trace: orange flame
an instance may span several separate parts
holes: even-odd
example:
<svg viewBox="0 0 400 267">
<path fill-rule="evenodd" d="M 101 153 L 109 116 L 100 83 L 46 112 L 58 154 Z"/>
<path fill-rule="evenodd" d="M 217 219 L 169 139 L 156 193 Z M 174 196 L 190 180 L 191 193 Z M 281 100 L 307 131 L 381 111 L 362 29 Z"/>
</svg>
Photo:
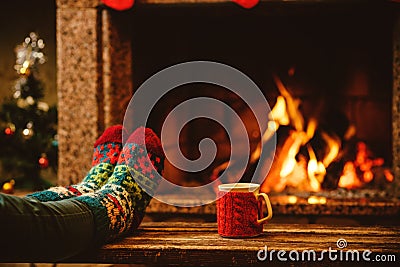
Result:
<svg viewBox="0 0 400 267">
<path fill-rule="evenodd" d="M 268 127 L 262 138 L 263 142 L 267 140 L 283 125 L 291 125 L 293 129 L 284 143 L 275 159 L 267 178 L 260 189 L 265 192 L 274 191 L 281 192 L 287 187 L 294 187 L 301 190 L 311 191 L 316 192 L 321 190 L 321 186 L 326 176 L 328 166 L 337 159 L 341 152 L 342 142 L 339 137 L 331 133 L 321 132 L 321 136 L 326 144 L 326 150 L 322 159 L 318 159 L 314 151 L 309 142 L 314 136 L 318 126 L 317 120 L 313 118 L 310 119 L 305 128 L 305 121 L 299 108 L 300 100 L 293 97 L 278 77 L 274 76 L 275 83 L 281 95 L 277 99 L 276 103 L 269 115 L 269 120 Z M 338 184 L 339 187 L 350 189 L 359 188 L 375 179 L 374 167 L 383 166 L 384 162 L 383 158 L 373 158 L 371 153 L 365 143 L 359 142 L 357 145 L 356 157 L 354 161 L 345 162 Z M 349 140 L 356 135 L 356 129 L 354 125 L 350 125 L 345 134 L 342 140 Z M 392 183 L 394 176 L 389 169 L 382 168 L 380 172 L 382 173 L 385 180 Z M 299 154 L 300 149 L 305 145 L 309 155 L 309 160 L 303 155 Z M 256 150 L 254 154 L 258 158 L 260 150 Z"/>
<path fill-rule="evenodd" d="M 298 108 L 300 104 L 300 100 L 296 99 L 293 98 L 280 79 L 276 76 L 274 76 L 274 79 L 278 89 L 283 98 L 285 99 L 287 108 L 287 113 L 290 119 L 290 123 L 292 124 L 296 131 L 303 131 L 304 123 L 304 119 L 301 113 Z"/>
<path fill-rule="evenodd" d="M 268 117 L 271 119 L 269 128 L 277 130 L 280 125 L 291 125 L 295 129 L 290 134 L 290 141 L 285 144 L 283 150 L 285 154 L 283 159 L 278 160 L 280 162 L 280 168 L 278 172 L 280 179 L 273 185 L 264 186 L 264 188 L 273 188 L 274 190 L 281 191 L 288 185 L 296 187 L 300 186 L 312 191 L 319 191 L 321 187 L 321 183 L 326 173 L 325 167 L 322 162 L 318 161 L 311 147 L 309 147 L 310 161 L 304 163 L 304 159 L 298 160 L 296 159 L 301 147 L 308 143 L 313 137 L 317 128 L 318 122 L 314 119 L 310 119 L 305 130 L 304 119 L 299 109 L 300 101 L 292 96 L 277 76 L 274 77 L 278 89 L 281 94 L 277 99 L 277 101 Z M 273 181 L 277 181 L 274 177 Z"/>
<path fill-rule="evenodd" d="M 338 137 L 336 136 L 331 136 L 323 132 L 321 134 L 323 139 L 326 141 L 327 145 L 328 152 L 322 161 L 324 166 L 327 167 L 336 159 L 339 153 L 339 148 L 340 150 L 341 143 Z"/>
<path fill-rule="evenodd" d="M 311 189 L 315 192 L 320 190 L 321 184 L 326 174 L 326 170 L 325 167 L 322 162 L 318 161 L 317 160 L 315 153 L 309 144 L 307 147 L 310 158 L 308 165 L 307 172 L 308 170 L 308 175 L 310 182 Z"/>
</svg>

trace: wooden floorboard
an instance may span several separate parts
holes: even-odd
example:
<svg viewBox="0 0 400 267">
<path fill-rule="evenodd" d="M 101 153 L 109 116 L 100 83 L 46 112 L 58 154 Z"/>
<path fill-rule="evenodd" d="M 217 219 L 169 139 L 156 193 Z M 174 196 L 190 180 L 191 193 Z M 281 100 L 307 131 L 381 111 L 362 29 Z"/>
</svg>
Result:
<svg viewBox="0 0 400 267">
<path fill-rule="evenodd" d="M 330 249 L 339 251 L 336 243 L 338 239 L 346 239 L 347 247 L 343 248 L 343 252 L 350 250 L 357 250 L 361 253 L 366 250 L 372 251 L 373 255 L 380 254 L 393 255 L 400 261 L 400 246 L 399 239 L 400 227 L 366 226 L 355 226 L 357 227 L 307 224 L 270 224 L 265 226 L 263 234 L 259 237 L 244 239 L 234 239 L 222 238 L 217 234 L 217 223 L 163 222 L 149 222 L 142 224 L 136 232 L 124 238 L 104 246 L 99 250 L 94 251 L 72 260 L 76 262 L 123 263 L 132 263 L 156 265 L 205 266 L 211 265 L 228 266 L 255 265 L 265 265 L 266 263 L 257 259 L 257 252 L 267 246 L 268 250 L 284 250 L 288 253 L 293 250 L 300 252 L 307 250 L 314 250 L 319 257 L 324 250 Z M 338 264 L 328 259 L 321 261 L 302 261 L 300 265 L 313 265 L 327 266 Z M 342 261 L 338 266 L 342 266 L 351 263 Z M 279 265 L 283 262 L 275 260 L 274 265 Z M 394 262 L 385 262 L 386 267 Z"/>
</svg>

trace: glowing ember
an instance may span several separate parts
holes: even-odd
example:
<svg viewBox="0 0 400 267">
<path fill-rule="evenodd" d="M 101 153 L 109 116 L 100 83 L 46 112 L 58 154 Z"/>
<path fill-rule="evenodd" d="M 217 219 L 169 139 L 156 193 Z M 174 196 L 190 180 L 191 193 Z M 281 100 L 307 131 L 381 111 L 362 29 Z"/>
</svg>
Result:
<svg viewBox="0 0 400 267">
<path fill-rule="evenodd" d="M 387 169 L 385 169 L 384 172 L 385 177 L 388 182 L 393 182 L 394 178 L 393 174 Z"/>
<path fill-rule="evenodd" d="M 372 159 L 372 153 L 364 142 L 358 142 L 357 145 L 357 151 L 356 156 L 354 162 L 347 162 L 344 167 L 343 174 L 340 178 L 338 186 L 349 189 L 353 189 L 362 187 L 365 183 L 370 183 L 374 180 L 375 176 L 373 170 L 373 168 L 380 167 L 384 164 L 384 160 L 382 158 L 378 158 Z M 394 178 L 390 171 L 388 169 L 384 169 L 383 172 L 387 182 L 392 182 Z M 358 176 L 357 173 L 362 173 Z"/>
<path fill-rule="evenodd" d="M 293 204 L 297 203 L 298 198 L 295 196 L 289 196 L 288 199 L 288 203 Z"/>
<path fill-rule="evenodd" d="M 327 200 L 326 197 L 310 196 L 307 200 L 308 204 L 326 204 Z"/>
<path fill-rule="evenodd" d="M 338 185 L 340 187 L 350 189 L 356 188 L 361 186 L 362 184 L 358 177 L 357 178 L 356 169 L 353 163 L 351 162 L 347 162 L 344 167 L 343 171 L 343 175 L 340 177 Z"/>
</svg>

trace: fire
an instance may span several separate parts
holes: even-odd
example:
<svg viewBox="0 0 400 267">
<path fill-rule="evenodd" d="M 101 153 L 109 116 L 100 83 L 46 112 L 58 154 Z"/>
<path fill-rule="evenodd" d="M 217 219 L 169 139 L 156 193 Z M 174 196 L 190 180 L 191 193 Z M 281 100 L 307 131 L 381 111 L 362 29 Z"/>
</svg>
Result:
<svg viewBox="0 0 400 267">
<path fill-rule="evenodd" d="M 307 147 L 310 158 L 309 162 L 308 163 L 308 169 L 307 167 L 308 174 L 310 181 L 310 185 L 312 189 L 312 191 L 319 191 L 323 180 L 326 173 L 326 170 L 324 164 L 320 161 L 318 161 L 312 148 L 308 145 Z"/>
<path fill-rule="evenodd" d="M 364 141 L 356 145 L 354 161 L 345 159 L 348 153 L 350 141 L 355 138 L 356 127 L 351 124 L 341 138 L 333 132 L 326 132 L 318 128 L 319 124 L 315 117 L 305 120 L 299 108 L 300 100 L 293 97 L 279 78 L 275 76 L 275 82 L 280 94 L 277 98 L 276 103 L 268 116 L 269 120 L 267 129 L 262 135 L 261 141 L 251 155 L 249 163 L 254 165 L 259 160 L 261 153 L 261 145 L 271 139 L 281 126 L 290 126 L 290 130 L 285 139 L 277 148 L 269 173 L 261 186 L 261 192 L 281 192 L 288 188 L 300 191 L 317 192 L 322 190 L 326 177 L 331 178 L 326 184 L 349 189 L 360 188 L 369 183 L 376 183 L 382 185 L 383 182 L 392 182 L 394 177 L 391 171 L 383 166 L 384 162 L 383 158 L 375 158 Z M 226 161 L 214 169 L 211 177 L 212 181 L 233 162 Z M 320 199 L 310 198 L 308 204 L 326 204 L 326 199 Z M 318 143 L 324 144 L 317 148 Z M 298 201 L 293 197 L 292 202 Z"/>
<path fill-rule="evenodd" d="M 294 140 L 293 144 L 291 145 L 287 153 L 287 155 L 282 167 L 280 174 L 281 177 L 285 177 L 289 175 L 293 170 L 297 162 L 295 157 L 298 153 L 303 140 L 303 138 L 301 133 L 293 132 L 293 136 L 292 136 Z"/>
<path fill-rule="evenodd" d="M 373 171 L 374 168 L 383 166 L 384 162 L 383 158 L 373 158 L 373 155 L 364 142 L 358 142 L 357 144 L 355 161 L 346 162 L 344 168 L 343 173 L 339 180 L 338 186 L 349 189 L 361 188 L 364 184 L 371 183 L 375 179 L 375 175 Z M 387 182 L 392 182 L 394 179 L 393 175 L 388 169 L 384 169 L 383 174 Z M 357 175 L 357 173 L 361 173 L 361 175 Z"/>
<path fill-rule="evenodd" d="M 300 100 L 298 99 L 294 99 L 278 77 L 274 75 L 274 79 L 278 89 L 285 101 L 287 106 L 286 110 L 292 124 L 296 131 L 303 131 L 304 123 L 304 119 L 301 113 L 298 108 L 300 104 Z"/>
<path fill-rule="evenodd" d="M 344 167 L 343 171 L 343 175 L 340 178 L 338 184 L 338 186 L 343 188 L 352 189 L 360 187 L 362 184 L 356 173 L 356 169 L 353 163 L 351 162 L 347 162 Z"/>
<path fill-rule="evenodd" d="M 393 174 L 387 169 L 385 169 L 384 172 L 385 177 L 388 182 L 393 182 L 394 178 Z"/>
<path fill-rule="evenodd" d="M 316 156 L 311 146 L 307 145 L 310 158 L 309 162 L 303 157 L 298 158 L 299 151 L 305 145 L 314 137 L 318 124 L 317 120 L 310 119 L 305 128 L 305 121 L 302 114 L 299 109 L 300 100 L 293 98 L 279 78 L 275 76 L 275 82 L 281 95 L 277 99 L 277 101 L 270 114 L 270 118 L 274 123 L 278 125 L 275 130 L 279 129 L 279 125 L 291 125 L 294 129 L 290 134 L 289 138 L 285 142 L 281 150 L 280 155 L 267 178 L 267 182 L 262 185 L 262 190 L 267 191 L 280 191 L 284 190 L 286 186 L 291 186 L 305 189 L 303 190 L 318 192 L 321 188 L 321 184 L 326 173 L 326 167 Z M 328 156 L 327 162 L 333 156 Z"/>
<path fill-rule="evenodd" d="M 274 79 L 280 94 L 269 116 L 270 121 L 267 129 L 263 136 L 263 141 L 267 140 L 278 130 L 280 126 L 290 125 L 292 129 L 281 147 L 278 148 L 273 164 L 269 173 L 261 188 L 262 191 L 267 192 L 274 191 L 279 192 L 284 190 L 288 187 L 292 187 L 299 190 L 315 192 L 322 190 L 322 184 L 327 174 L 327 168 L 335 161 L 342 159 L 342 141 L 337 135 L 319 130 L 319 135 L 325 143 L 325 151 L 319 151 L 318 155 L 322 158 L 318 158 L 315 151 L 310 142 L 313 138 L 318 128 L 318 124 L 317 120 L 313 118 L 309 119 L 307 123 L 299 109 L 300 101 L 292 96 L 279 78 L 275 76 Z M 373 158 L 372 154 L 364 142 L 358 142 L 356 156 L 354 160 L 343 163 L 344 166 L 338 182 L 338 187 L 350 189 L 359 188 L 365 184 L 372 182 L 375 178 L 374 168 L 383 166 L 384 162 L 383 158 Z M 343 141 L 347 141 L 355 136 L 356 130 L 354 126 L 350 126 L 347 130 L 343 137 Z M 383 168 L 382 172 L 387 182 L 392 182 L 394 178 L 390 170 Z M 304 151 L 299 153 L 304 146 L 309 155 L 304 155 Z M 318 200 L 317 203 L 323 203 L 325 200 Z M 311 203 L 315 203 L 316 199 L 311 199 Z"/>
<path fill-rule="evenodd" d="M 281 125 L 288 125 L 290 121 L 289 122 L 289 117 L 286 108 L 286 104 L 285 100 L 283 96 L 278 96 L 277 101 L 275 105 L 271 111 L 269 115 L 269 119 L 271 119 L 270 123 L 274 123 L 275 127 L 272 129 L 277 130 L 280 124 Z"/>
<path fill-rule="evenodd" d="M 322 133 L 322 138 L 326 141 L 328 150 L 328 152 L 322 161 L 324 166 L 327 167 L 336 159 L 339 153 L 339 148 L 340 150 L 341 143 L 338 137 L 337 136 L 333 136 L 333 137 L 323 132 Z"/>
</svg>

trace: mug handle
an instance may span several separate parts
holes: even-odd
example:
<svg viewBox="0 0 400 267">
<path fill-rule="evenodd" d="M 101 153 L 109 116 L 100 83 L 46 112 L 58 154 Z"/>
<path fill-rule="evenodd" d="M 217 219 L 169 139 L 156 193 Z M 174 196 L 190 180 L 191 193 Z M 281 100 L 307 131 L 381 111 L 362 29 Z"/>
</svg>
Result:
<svg viewBox="0 0 400 267">
<path fill-rule="evenodd" d="M 267 194 L 263 193 L 258 193 L 256 196 L 258 200 L 261 195 L 263 197 L 266 204 L 268 213 L 267 217 L 264 217 L 260 219 L 257 219 L 257 222 L 260 224 L 265 222 L 271 219 L 273 214 L 272 209 L 272 207 L 269 199 Z"/>
</svg>

